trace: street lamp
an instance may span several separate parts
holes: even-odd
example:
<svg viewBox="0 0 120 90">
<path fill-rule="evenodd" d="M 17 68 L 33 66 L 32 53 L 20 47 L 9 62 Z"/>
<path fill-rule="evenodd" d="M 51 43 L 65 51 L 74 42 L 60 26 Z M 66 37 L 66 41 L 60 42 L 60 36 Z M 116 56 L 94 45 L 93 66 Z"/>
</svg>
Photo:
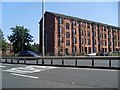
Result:
<svg viewBox="0 0 120 90">
<path fill-rule="evenodd" d="M 42 15 L 43 19 L 42 30 L 42 55 L 44 58 L 45 53 L 44 40 L 44 0 L 42 0 Z"/>
</svg>

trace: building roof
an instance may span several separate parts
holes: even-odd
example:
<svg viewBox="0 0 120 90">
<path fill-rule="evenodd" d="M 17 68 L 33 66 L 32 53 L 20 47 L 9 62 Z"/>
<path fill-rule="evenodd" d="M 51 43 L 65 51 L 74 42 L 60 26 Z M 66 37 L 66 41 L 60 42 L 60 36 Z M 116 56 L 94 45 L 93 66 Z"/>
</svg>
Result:
<svg viewBox="0 0 120 90">
<path fill-rule="evenodd" d="M 62 17 L 68 19 L 74 20 L 80 22 L 80 21 L 85 22 L 87 22 L 91 24 L 101 25 L 107 27 L 111 27 L 116 29 L 120 29 L 120 27 L 115 26 L 102 23 L 93 21 L 80 18 L 67 15 L 57 13 L 51 12 L 46 11 L 45 13 L 49 13 L 57 17 Z"/>
</svg>

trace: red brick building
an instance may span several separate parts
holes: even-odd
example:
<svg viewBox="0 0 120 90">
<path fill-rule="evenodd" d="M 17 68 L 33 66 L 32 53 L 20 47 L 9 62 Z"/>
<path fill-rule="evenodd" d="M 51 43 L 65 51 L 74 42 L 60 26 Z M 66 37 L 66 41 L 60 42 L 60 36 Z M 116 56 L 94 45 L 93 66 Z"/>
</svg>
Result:
<svg viewBox="0 0 120 90">
<path fill-rule="evenodd" d="M 82 53 L 101 52 L 108 52 L 115 51 L 118 49 L 120 49 L 120 27 L 113 26 L 101 23 L 96 22 L 83 19 L 75 17 L 65 15 L 51 12 L 45 12 L 45 49 L 45 53 L 48 54 L 57 55 L 61 54 L 64 55 L 67 53 L 73 55 L 73 54 L 78 55 Z M 40 52 L 42 52 L 42 18 L 39 23 L 40 25 L 40 46 Z"/>
</svg>

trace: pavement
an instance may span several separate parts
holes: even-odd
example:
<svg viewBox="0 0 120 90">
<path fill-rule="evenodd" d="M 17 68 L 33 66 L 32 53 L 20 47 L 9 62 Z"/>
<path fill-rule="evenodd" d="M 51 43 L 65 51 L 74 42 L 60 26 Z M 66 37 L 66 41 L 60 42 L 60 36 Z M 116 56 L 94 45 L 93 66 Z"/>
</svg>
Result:
<svg viewBox="0 0 120 90">
<path fill-rule="evenodd" d="M 118 88 L 118 71 L 120 70 L 104 69 L 97 69 L 83 68 L 65 67 L 46 66 L 35 65 L 31 65 L 15 64 L 8 64 L 2 63 L 4 64 L 0 64 L 0 67 L 2 71 L 2 88 Z"/>
</svg>

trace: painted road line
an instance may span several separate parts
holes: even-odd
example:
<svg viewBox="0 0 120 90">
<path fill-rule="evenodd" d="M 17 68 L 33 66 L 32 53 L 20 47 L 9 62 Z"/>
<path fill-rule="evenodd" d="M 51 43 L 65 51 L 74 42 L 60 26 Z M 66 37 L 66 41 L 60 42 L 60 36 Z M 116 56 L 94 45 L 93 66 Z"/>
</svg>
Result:
<svg viewBox="0 0 120 90">
<path fill-rule="evenodd" d="M 6 69 L 8 70 L 2 70 L 4 71 L 14 73 L 23 74 L 34 73 L 48 70 L 53 69 L 58 67 L 54 67 L 44 66 L 35 66 L 31 65 L 33 66 L 27 66 L 14 68 Z"/>
<path fill-rule="evenodd" d="M 60 68 L 67 69 L 76 69 L 77 71 L 77 69 L 81 70 L 85 70 L 94 71 L 114 71 L 118 72 L 118 70 L 106 69 L 98 69 L 86 68 L 76 68 L 64 67 L 66 68 L 62 67 Z"/>
<path fill-rule="evenodd" d="M 39 79 L 39 77 L 26 75 L 19 74 L 13 73 L 11 73 L 12 75 L 24 77 L 36 79 Z"/>
<path fill-rule="evenodd" d="M 5 66 L 0 66 L 1 67 L 7 67 Z"/>
</svg>

